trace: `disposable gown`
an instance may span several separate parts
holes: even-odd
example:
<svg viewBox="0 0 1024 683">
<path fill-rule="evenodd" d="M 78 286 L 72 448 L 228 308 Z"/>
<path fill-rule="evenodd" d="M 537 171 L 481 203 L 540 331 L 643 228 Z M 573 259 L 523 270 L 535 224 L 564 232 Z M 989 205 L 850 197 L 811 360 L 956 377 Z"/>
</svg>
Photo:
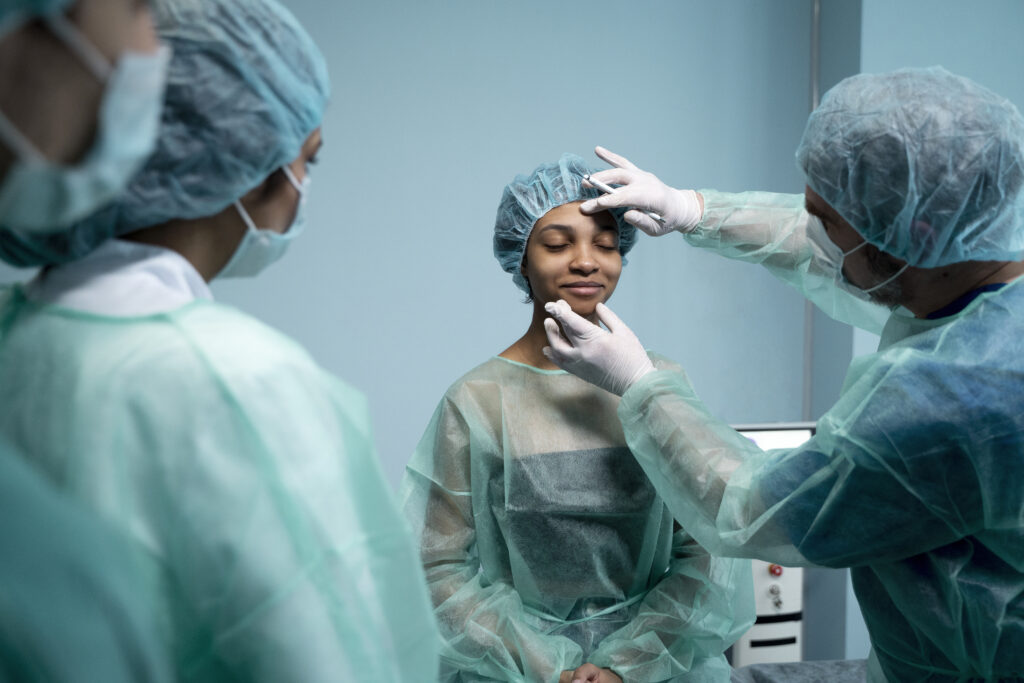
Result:
<svg viewBox="0 0 1024 683">
<path fill-rule="evenodd" d="M 765 452 L 710 415 L 682 374 L 658 371 L 641 378 L 622 398 L 619 413 L 629 446 L 676 517 L 711 552 L 798 565 L 848 566 L 873 643 L 868 680 L 894 682 L 1014 679 L 1024 674 L 1024 315 L 1024 286 L 1019 281 L 979 297 L 958 315 L 925 321 L 898 310 L 885 323 L 878 352 L 853 360 L 839 400 L 818 422 L 816 435 L 800 448 Z M 830 286 L 834 275 L 820 268 L 804 232 L 807 220 L 802 197 L 761 193 L 730 195 L 707 191 L 705 219 L 688 241 L 731 257 L 762 263 L 842 320 L 872 329 L 873 306 Z"/>
<path fill-rule="evenodd" d="M 0 430 L 55 484 L 131 536 L 149 556 L 148 587 L 162 611 L 162 633 L 175 657 L 179 678 L 202 681 L 245 680 L 288 681 L 424 681 L 437 666 L 436 631 L 415 550 L 375 459 L 363 397 L 320 369 L 298 345 L 252 318 L 225 306 L 199 300 L 170 312 L 138 317 L 109 317 L 31 301 L 19 285 L 0 292 Z"/>
<path fill-rule="evenodd" d="M 547 371 L 496 357 L 469 372 L 445 393 L 407 469 L 402 488 L 404 510 L 419 541 L 442 638 L 442 681 L 557 681 L 561 673 L 587 661 L 616 671 L 628 681 L 727 681 L 730 673 L 722 652 L 750 626 L 754 616 L 749 562 L 710 557 L 685 530 L 680 529 L 627 448 L 615 413 L 619 399 L 562 371 Z M 656 357 L 659 367 L 673 367 Z"/>
<path fill-rule="evenodd" d="M 69 683 L 84 680 L 119 683 L 171 681 L 171 667 L 156 636 L 157 615 L 144 590 L 144 563 L 133 555 L 130 542 L 55 490 L 7 446 L 0 444 L 0 681 Z"/>
</svg>

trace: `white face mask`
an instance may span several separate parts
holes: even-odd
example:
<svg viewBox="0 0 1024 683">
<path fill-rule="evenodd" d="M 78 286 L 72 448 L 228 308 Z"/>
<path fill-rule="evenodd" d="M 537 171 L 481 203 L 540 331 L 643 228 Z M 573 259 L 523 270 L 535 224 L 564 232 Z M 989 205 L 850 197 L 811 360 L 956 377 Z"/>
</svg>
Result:
<svg viewBox="0 0 1024 683">
<path fill-rule="evenodd" d="M 170 52 L 168 47 L 162 46 L 152 54 L 124 52 L 114 67 L 62 14 L 46 20 L 52 31 L 74 52 L 105 87 L 98 115 L 96 138 L 85 158 L 75 166 L 64 166 L 52 163 L 0 112 L 0 143 L 6 144 L 19 157 L 0 184 L 0 225 L 17 231 L 32 232 L 58 231 L 89 215 L 115 198 L 153 150 L 157 137 Z"/>
<path fill-rule="evenodd" d="M 290 168 L 286 165 L 281 167 L 289 182 L 298 191 L 300 198 L 295 217 L 290 227 L 283 233 L 268 229 L 259 229 L 240 201 L 236 200 L 233 205 L 247 227 L 247 231 L 226 266 L 217 274 L 216 278 L 235 277 L 251 277 L 260 273 L 283 255 L 294 238 L 301 234 L 305 228 L 305 211 L 311 180 L 308 172 L 301 184 Z"/>
<path fill-rule="evenodd" d="M 835 286 L 846 291 L 863 300 L 879 303 L 872 298 L 870 294 L 883 288 L 896 280 L 909 267 L 909 263 L 905 264 L 894 274 L 881 282 L 866 289 L 862 289 L 847 279 L 843 270 L 845 258 L 864 247 L 868 242 L 865 240 L 845 252 L 829 238 L 821 220 L 815 216 L 809 216 L 807 230 L 808 239 L 818 246 L 824 266 L 833 271 Z"/>
</svg>

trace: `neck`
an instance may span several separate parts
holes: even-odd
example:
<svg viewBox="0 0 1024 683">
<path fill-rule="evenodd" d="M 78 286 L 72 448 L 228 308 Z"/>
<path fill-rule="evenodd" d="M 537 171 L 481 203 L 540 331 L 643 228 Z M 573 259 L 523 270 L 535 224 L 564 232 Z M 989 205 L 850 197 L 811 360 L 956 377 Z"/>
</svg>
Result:
<svg viewBox="0 0 1024 683">
<path fill-rule="evenodd" d="M 557 365 L 553 363 L 544 356 L 542 350 L 548 343 L 543 321 L 550 316 L 544 309 L 544 302 L 534 301 L 533 313 L 530 325 L 523 336 L 499 355 L 502 357 L 541 369 L 558 369 Z M 595 313 L 585 317 L 596 325 L 598 321 Z"/>
<path fill-rule="evenodd" d="M 234 207 L 230 206 L 218 214 L 203 218 L 184 220 L 174 220 L 124 235 L 122 239 L 163 247 L 177 252 L 191 264 L 206 282 L 210 282 L 228 262 L 244 235 L 245 227 L 238 218 Z"/>
<path fill-rule="evenodd" d="M 906 299 L 904 305 L 918 317 L 923 318 L 935 311 L 942 309 L 966 294 L 985 285 L 1011 282 L 1024 274 L 1024 261 L 1016 262 L 965 262 L 932 269 L 909 269 L 908 273 L 915 272 L 905 283 Z"/>
</svg>

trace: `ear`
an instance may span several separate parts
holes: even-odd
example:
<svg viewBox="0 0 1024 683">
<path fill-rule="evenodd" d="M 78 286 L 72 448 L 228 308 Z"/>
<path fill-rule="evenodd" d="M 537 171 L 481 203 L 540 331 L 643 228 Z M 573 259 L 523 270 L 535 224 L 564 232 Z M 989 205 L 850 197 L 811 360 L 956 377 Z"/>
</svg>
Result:
<svg viewBox="0 0 1024 683">
<path fill-rule="evenodd" d="M 271 197 L 280 184 L 283 174 L 279 169 L 277 169 L 270 174 L 259 184 L 247 192 L 242 198 L 247 206 L 260 204 Z"/>
</svg>

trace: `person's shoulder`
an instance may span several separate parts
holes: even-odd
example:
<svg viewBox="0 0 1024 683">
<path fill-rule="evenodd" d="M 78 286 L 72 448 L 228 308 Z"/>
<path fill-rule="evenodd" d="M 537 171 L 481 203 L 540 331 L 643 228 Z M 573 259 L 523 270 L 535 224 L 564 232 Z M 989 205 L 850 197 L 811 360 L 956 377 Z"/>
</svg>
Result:
<svg viewBox="0 0 1024 683">
<path fill-rule="evenodd" d="M 463 374 L 451 384 L 446 392 L 446 395 L 457 393 L 462 390 L 468 384 L 483 381 L 495 381 L 499 380 L 504 372 L 507 372 L 507 366 L 509 362 L 497 356 L 492 356 Z"/>
<path fill-rule="evenodd" d="M 197 377 L 212 375 L 218 380 L 241 391 L 247 389 L 264 393 L 282 393 L 287 390 L 300 390 L 307 394 L 317 389 L 345 395 L 350 402 L 362 402 L 362 394 L 322 368 L 301 344 L 267 324 L 233 307 L 215 303 L 190 307 L 177 314 L 173 325 L 178 331 L 174 350 L 167 362 L 171 370 L 191 371 Z"/>
</svg>

